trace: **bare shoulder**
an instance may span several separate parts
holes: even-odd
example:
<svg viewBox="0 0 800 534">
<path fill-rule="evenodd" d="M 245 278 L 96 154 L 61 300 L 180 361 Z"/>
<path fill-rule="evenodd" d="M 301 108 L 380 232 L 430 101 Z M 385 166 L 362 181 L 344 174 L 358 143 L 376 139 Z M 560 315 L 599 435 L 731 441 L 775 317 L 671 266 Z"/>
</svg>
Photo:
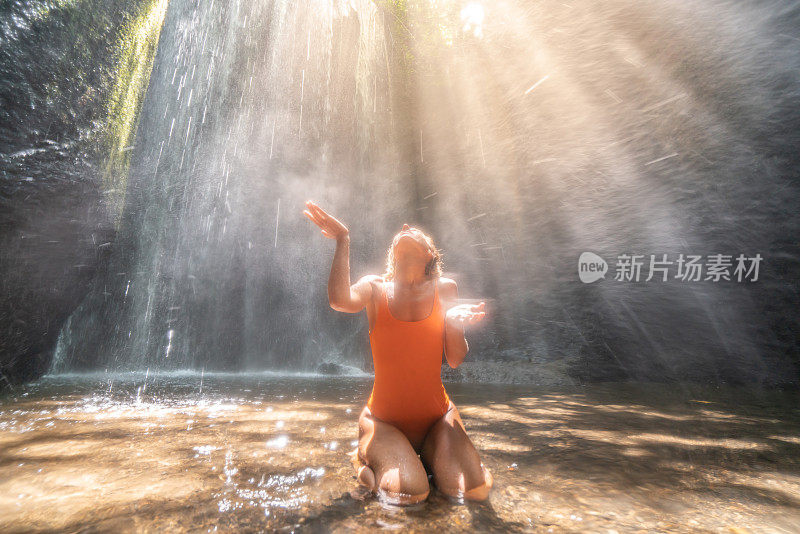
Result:
<svg viewBox="0 0 800 534">
<path fill-rule="evenodd" d="M 373 274 L 370 274 L 362 276 L 357 283 L 361 283 L 370 284 L 376 282 L 382 282 L 383 280 L 382 276 Z"/>
<path fill-rule="evenodd" d="M 373 290 L 375 285 L 383 282 L 383 278 L 381 276 L 373 274 L 369 274 L 364 276 L 363 276 L 357 281 L 355 285 L 361 287 L 367 288 L 371 291 Z"/>
<path fill-rule="evenodd" d="M 440 295 L 445 298 L 457 298 L 458 290 L 456 281 L 450 278 L 444 277 L 439 277 L 439 287 Z"/>
</svg>

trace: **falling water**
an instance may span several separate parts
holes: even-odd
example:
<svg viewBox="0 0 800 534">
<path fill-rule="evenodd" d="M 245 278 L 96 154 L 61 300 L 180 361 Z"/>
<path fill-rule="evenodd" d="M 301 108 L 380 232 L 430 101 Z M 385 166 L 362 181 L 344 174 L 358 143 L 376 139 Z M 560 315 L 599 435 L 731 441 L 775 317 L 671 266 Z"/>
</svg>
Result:
<svg viewBox="0 0 800 534">
<path fill-rule="evenodd" d="M 323 3 L 311 9 L 292 2 L 210 2 L 172 1 L 169 6 L 134 147 L 121 231 L 106 273 L 61 334 L 55 370 L 101 366 L 117 368 L 182 368 L 311 367 L 323 359 L 342 360 L 348 346 L 356 345 L 355 328 L 327 312 L 324 287 L 310 282 L 329 260 L 319 239 L 310 250 L 308 226 L 295 213 L 281 213 L 281 204 L 298 207 L 310 195 L 346 208 L 348 223 L 362 229 L 405 208 L 407 194 L 398 189 L 402 166 L 392 129 L 386 30 L 380 11 L 368 2 Z M 388 229 L 377 234 L 387 241 Z M 310 325 L 304 332 L 295 326 Z"/>
<path fill-rule="evenodd" d="M 105 273 L 60 336 L 55 369 L 115 368 L 311 369 L 324 360 L 358 367 L 367 352 L 365 317 L 336 314 L 327 305 L 325 287 L 333 246 L 300 216 L 303 200 L 313 198 L 350 226 L 352 237 L 351 279 L 380 271 L 390 238 L 404 221 L 429 229 L 444 254 L 446 274 L 458 280 L 461 297 L 489 299 L 487 322 L 469 335 L 474 372 L 491 378 L 493 359 L 534 375 L 578 379 L 690 379 L 779 383 L 796 380 L 797 335 L 788 326 L 797 310 L 795 292 L 800 253 L 789 237 L 798 231 L 797 185 L 791 178 L 797 130 L 797 6 L 790 3 L 731 5 L 725 3 L 605 2 L 601 4 L 502 2 L 321 2 L 311 5 L 277 1 L 198 2 L 173 0 L 168 7 L 133 149 L 121 228 Z M 577 278 L 577 258 L 588 250 L 612 263 L 621 254 L 651 256 L 760 254 L 764 259 L 759 281 L 614 280 L 613 264 L 605 280 L 583 285 Z"/>
</svg>

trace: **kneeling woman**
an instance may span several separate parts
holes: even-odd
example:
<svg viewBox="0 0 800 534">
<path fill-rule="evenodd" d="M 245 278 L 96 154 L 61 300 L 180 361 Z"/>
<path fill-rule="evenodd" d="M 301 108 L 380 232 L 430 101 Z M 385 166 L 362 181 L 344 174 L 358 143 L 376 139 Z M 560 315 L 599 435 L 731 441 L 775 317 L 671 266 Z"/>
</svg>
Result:
<svg viewBox="0 0 800 534">
<path fill-rule="evenodd" d="M 328 287 L 330 306 L 337 311 L 357 313 L 366 307 L 370 330 L 369 334 L 375 373 L 372 392 L 359 418 L 359 445 L 352 455 L 360 483 L 395 504 L 412 504 L 424 500 L 429 494 L 428 471 L 439 491 L 451 496 L 473 500 L 486 500 L 493 482 L 492 477 L 466 433 L 458 411 L 447 395 L 441 380 L 441 360 L 443 351 L 450 366 L 455 368 L 463 362 L 468 349 L 463 326 L 480 321 L 485 315 L 483 302 L 477 305 L 455 305 L 458 290 L 455 281 L 441 276 L 441 258 L 431 238 L 418 229 L 405 225 L 394 238 L 389 251 L 386 274 L 364 276 L 351 286 L 349 268 L 349 232 L 346 226 L 309 200 L 304 214 L 321 228 L 323 235 L 337 241 Z"/>
</svg>

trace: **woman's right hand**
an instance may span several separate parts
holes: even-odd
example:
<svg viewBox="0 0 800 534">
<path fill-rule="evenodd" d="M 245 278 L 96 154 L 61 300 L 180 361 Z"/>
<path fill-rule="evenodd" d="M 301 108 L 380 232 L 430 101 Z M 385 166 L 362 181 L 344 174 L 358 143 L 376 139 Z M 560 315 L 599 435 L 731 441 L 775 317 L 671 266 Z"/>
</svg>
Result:
<svg viewBox="0 0 800 534">
<path fill-rule="evenodd" d="M 345 225 L 335 218 L 327 213 L 309 199 L 306 203 L 307 209 L 302 212 L 321 229 L 323 235 L 332 239 L 339 239 L 349 236 L 349 231 Z"/>
</svg>

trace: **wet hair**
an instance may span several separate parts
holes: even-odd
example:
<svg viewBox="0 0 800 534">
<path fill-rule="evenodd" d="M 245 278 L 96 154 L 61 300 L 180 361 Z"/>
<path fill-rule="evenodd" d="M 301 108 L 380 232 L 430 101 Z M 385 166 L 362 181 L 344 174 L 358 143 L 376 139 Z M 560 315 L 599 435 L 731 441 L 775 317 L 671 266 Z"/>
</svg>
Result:
<svg viewBox="0 0 800 534">
<path fill-rule="evenodd" d="M 428 263 L 425 268 L 425 275 L 430 278 L 438 278 L 442 276 L 443 272 L 442 268 L 443 262 L 441 252 L 436 247 L 432 238 L 423 232 L 422 234 L 424 239 L 428 245 L 433 255 L 432 259 Z M 382 276 L 384 280 L 388 281 L 394 279 L 395 267 L 394 247 L 395 243 L 394 240 L 388 249 L 386 263 L 386 270 Z"/>
</svg>

